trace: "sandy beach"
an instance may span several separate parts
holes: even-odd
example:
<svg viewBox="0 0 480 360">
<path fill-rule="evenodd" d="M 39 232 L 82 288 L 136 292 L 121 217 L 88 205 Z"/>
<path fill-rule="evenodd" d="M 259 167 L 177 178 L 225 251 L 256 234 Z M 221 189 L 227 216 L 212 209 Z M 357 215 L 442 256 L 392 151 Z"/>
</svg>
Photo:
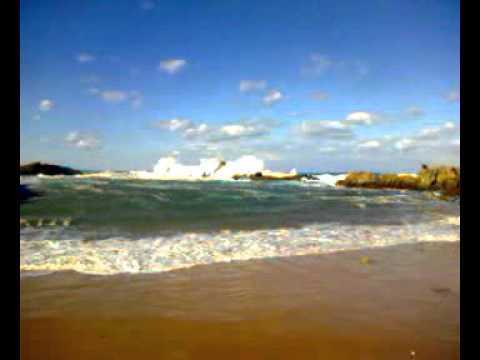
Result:
<svg viewBox="0 0 480 360">
<path fill-rule="evenodd" d="M 459 359 L 459 243 L 436 243 L 432 242 L 329 254 L 222 263 L 156 274 L 101 276 L 64 272 L 43 276 L 23 276 L 21 280 L 21 359 L 30 359 L 315 359 Z"/>
</svg>

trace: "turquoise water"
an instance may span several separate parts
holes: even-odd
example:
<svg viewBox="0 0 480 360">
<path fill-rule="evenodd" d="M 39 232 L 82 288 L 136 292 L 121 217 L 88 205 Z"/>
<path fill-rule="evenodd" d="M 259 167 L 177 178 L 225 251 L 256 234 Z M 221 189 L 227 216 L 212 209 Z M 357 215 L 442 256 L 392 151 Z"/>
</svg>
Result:
<svg viewBox="0 0 480 360">
<path fill-rule="evenodd" d="M 160 271 L 203 263 L 272 256 L 287 256 L 308 253 L 316 253 L 417 241 L 444 240 L 459 240 L 459 202 L 438 201 L 428 197 L 426 193 L 335 188 L 320 182 L 302 182 L 216 181 L 192 182 L 116 179 L 48 178 L 28 177 L 20 180 L 43 195 L 21 204 L 21 261 L 24 269 L 75 269 L 81 271 L 105 273 L 129 271 Z"/>
</svg>

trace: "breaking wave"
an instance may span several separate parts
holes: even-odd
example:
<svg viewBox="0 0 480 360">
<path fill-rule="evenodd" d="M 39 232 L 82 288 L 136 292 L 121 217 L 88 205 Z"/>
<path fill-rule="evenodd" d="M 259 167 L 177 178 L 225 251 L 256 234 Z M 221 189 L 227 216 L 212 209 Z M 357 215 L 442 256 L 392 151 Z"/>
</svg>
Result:
<svg viewBox="0 0 480 360">
<path fill-rule="evenodd" d="M 325 253 L 366 248 L 387 246 L 405 243 L 436 241 L 459 241 L 459 218 L 450 216 L 436 221 L 411 225 L 382 226 L 362 225 L 314 224 L 298 228 L 287 228 L 244 231 L 223 230 L 211 233 L 181 233 L 171 236 L 163 236 L 135 240 L 123 238 L 114 238 L 90 241 L 81 239 L 63 240 L 20 240 L 21 271 L 49 271 L 72 270 L 80 272 L 96 274 L 137 273 L 159 272 L 205 264 L 263 258 Z"/>
<path fill-rule="evenodd" d="M 347 175 L 348 174 L 331 175 L 333 174 L 314 174 L 316 175 L 311 175 L 307 177 L 302 177 L 302 181 L 310 183 L 315 183 L 321 185 L 335 187 L 336 183 L 341 180 L 344 180 Z"/>
</svg>

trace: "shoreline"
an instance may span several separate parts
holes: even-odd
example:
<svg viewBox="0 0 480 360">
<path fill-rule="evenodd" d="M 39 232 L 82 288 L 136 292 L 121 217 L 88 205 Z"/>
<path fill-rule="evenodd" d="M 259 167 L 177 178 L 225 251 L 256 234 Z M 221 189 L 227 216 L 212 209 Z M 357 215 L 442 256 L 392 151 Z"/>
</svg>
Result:
<svg viewBox="0 0 480 360">
<path fill-rule="evenodd" d="M 409 359 L 410 351 L 415 351 L 418 359 L 451 359 L 459 357 L 459 243 L 430 242 L 341 252 L 324 255 L 307 255 L 204 265 L 154 274 L 128 274 L 101 276 L 64 272 L 35 277 L 21 277 L 21 359 L 103 359 L 115 355 L 116 359 L 138 358 L 201 359 L 231 358 L 236 359 L 294 358 L 365 359 Z"/>
</svg>

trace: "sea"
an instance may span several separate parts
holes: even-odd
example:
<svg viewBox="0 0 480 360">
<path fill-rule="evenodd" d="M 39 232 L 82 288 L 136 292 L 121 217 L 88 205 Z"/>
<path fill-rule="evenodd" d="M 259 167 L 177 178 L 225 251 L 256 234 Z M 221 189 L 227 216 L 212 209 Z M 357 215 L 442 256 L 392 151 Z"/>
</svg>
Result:
<svg viewBox="0 0 480 360">
<path fill-rule="evenodd" d="M 460 199 L 440 200 L 427 192 L 338 188 L 334 182 L 343 175 L 318 173 L 305 177 L 300 181 L 237 181 L 233 180 L 189 181 L 144 180 L 124 177 L 92 178 L 69 176 L 21 176 L 20 182 L 41 195 L 20 203 L 20 258 L 21 276 L 34 276 L 67 270 L 90 274 L 107 275 L 126 273 L 153 273 L 191 267 L 195 265 L 311 254 L 324 254 L 353 250 L 422 242 L 460 241 Z"/>
</svg>

